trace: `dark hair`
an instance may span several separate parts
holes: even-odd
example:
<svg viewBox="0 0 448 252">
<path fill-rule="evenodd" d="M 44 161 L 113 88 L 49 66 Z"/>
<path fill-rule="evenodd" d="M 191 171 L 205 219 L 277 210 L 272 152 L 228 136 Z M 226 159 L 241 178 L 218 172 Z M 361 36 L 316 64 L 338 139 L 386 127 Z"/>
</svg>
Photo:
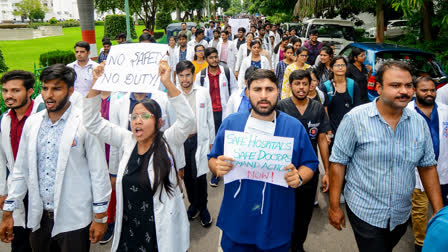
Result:
<svg viewBox="0 0 448 252">
<path fill-rule="evenodd" d="M 307 78 L 310 84 L 311 82 L 311 76 L 309 71 L 307 70 L 296 70 L 292 72 L 289 77 L 289 84 L 291 85 L 294 80 L 301 80 L 305 78 Z"/>
<path fill-rule="evenodd" d="M 297 58 L 299 54 L 305 51 L 309 54 L 309 52 L 308 48 L 302 46 L 298 48 L 296 52 Z"/>
<path fill-rule="evenodd" d="M 333 56 L 334 53 L 332 48 L 327 46 L 322 46 L 321 51 L 320 49 L 320 54 L 323 50 L 324 51 L 331 56 Z"/>
<path fill-rule="evenodd" d="M 147 31 L 149 32 L 149 29 L 148 28 L 144 28 L 142 31 L 142 32 Z"/>
<path fill-rule="evenodd" d="M 195 36 L 197 37 L 201 34 L 204 34 L 204 30 L 200 28 L 201 29 L 197 29 L 195 32 Z"/>
<path fill-rule="evenodd" d="M 120 33 L 116 35 L 115 40 L 122 39 L 122 38 L 126 39 L 126 34 L 122 33 Z"/>
<path fill-rule="evenodd" d="M 336 55 L 338 56 L 333 57 L 330 63 L 330 67 L 333 68 L 333 67 L 336 63 L 337 60 L 343 60 L 345 65 L 347 66 L 348 65 L 348 61 L 347 60 L 344 56 L 340 55 Z M 329 78 L 330 80 L 334 78 L 334 75 L 333 70 L 330 74 Z M 347 75 L 347 70 L 346 73 L 345 75 Z"/>
<path fill-rule="evenodd" d="M 162 191 L 164 188 L 166 192 L 171 198 L 174 194 L 174 189 L 176 185 L 173 185 L 170 180 L 171 166 L 174 165 L 174 169 L 176 173 L 176 179 L 177 177 L 177 170 L 173 155 L 170 147 L 163 135 L 163 131 L 160 130 L 161 125 L 159 123 L 162 113 L 161 109 L 158 103 L 152 99 L 144 98 L 144 99 L 136 103 L 133 107 L 131 111 L 133 111 L 136 105 L 141 104 L 152 114 L 154 115 L 155 121 L 155 130 L 153 143 L 149 151 L 144 156 L 142 165 L 144 168 L 139 170 L 143 173 L 141 178 L 144 178 L 144 183 L 146 186 L 150 186 L 150 182 L 145 178 L 148 178 L 148 169 L 146 168 L 152 153 L 153 157 L 153 162 L 154 178 L 152 190 L 154 195 L 160 186 L 162 187 L 160 191 L 159 198 L 161 201 Z"/>
<path fill-rule="evenodd" d="M 254 70 L 258 69 L 257 68 L 253 66 L 249 66 L 251 67 L 247 68 L 246 73 L 245 71 L 244 79 L 247 81 L 252 74 L 253 74 Z"/>
<path fill-rule="evenodd" d="M 185 32 L 180 32 L 177 36 L 178 41 L 181 37 L 182 38 L 188 39 L 188 38 Z"/>
<path fill-rule="evenodd" d="M 239 29 L 238 27 L 238 32 L 240 32 L 240 31 L 244 33 L 246 33 L 246 29 L 244 27 L 240 27 Z"/>
<path fill-rule="evenodd" d="M 251 49 L 255 44 L 258 44 L 260 46 L 263 44 L 257 39 L 255 39 L 251 41 L 250 45 Z"/>
<path fill-rule="evenodd" d="M 394 61 L 388 61 L 381 64 L 376 72 L 376 82 L 380 83 L 381 86 L 383 86 L 383 78 L 385 71 L 393 68 L 398 68 L 402 70 L 407 71 L 411 74 L 412 77 L 413 73 L 413 70 L 411 66 L 407 63 L 400 61 L 392 60 Z"/>
<path fill-rule="evenodd" d="M 199 44 L 195 46 L 194 49 L 194 53 L 195 51 L 194 56 L 194 60 L 197 60 L 196 52 L 197 48 L 202 47 L 203 47 L 205 51 L 205 47 L 201 44 Z M 204 58 L 205 60 L 205 57 Z"/>
<path fill-rule="evenodd" d="M 258 28 L 254 25 L 251 25 L 250 28 L 256 28 L 256 29 Z"/>
<path fill-rule="evenodd" d="M 152 35 L 150 34 L 144 33 L 140 35 L 139 38 L 139 42 L 146 41 L 148 41 L 152 43 L 156 43 L 156 42 Z"/>
<path fill-rule="evenodd" d="M 106 39 L 103 38 L 102 42 L 103 46 L 106 45 L 110 45 L 111 47 L 112 44 L 110 40 L 111 39 L 105 38 Z"/>
<path fill-rule="evenodd" d="M 309 34 L 310 35 L 318 35 L 318 30 L 316 29 L 312 29 Z"/>
<path fill-rule="evenodd" d="M 217 29 L 216 29 L 212 31 L 214 32 L 212 33 L 216 33 L 220 34 L 221 32 Z"/>
<path fill-rule="evenodd" d="M 266 27 L 268 26 L 271 26 L 271 24 L 269 23 L 265 23 L 263 27 L 266 31 Z"/>
<path fill-rule="evenodd" d="M 436 85 L 432 77 L 428 76 L 420 76 L 416 78 L 414 82 L 414 87 L 417 88 L 419 83 L 424 82 L 426 82 L 431 81 L 434 85 L 435 88 L 436 86 Z"/>
<path fill-rule="evenodd" d="M 231 27 L 232 26 L 228 25 L 224 28 L 226 29 L 231 28 Z"/>
<path fill-rule="evenodd" d="M 187 25 L 186 22 L 182 22 L 181 25 L 185 24 L 186 25 Z"/>
<path fill-rule="evenodd" d="M 280 46 L 283 42 L 288 40 L 289 42 L 289 37 L 282 37 L 281 42 L 278 43 L 274 48 L 274 53 L 277 54 L 279 50 Z"/>
<path fill-rule="evenodd" d="M 362 49 L 357 47 L 354 47 L 351 52 L 349 56 L 349 61 L 350 63 L 354 63 L 355 61 L 355 57 L 358 57 L 362 52 L 366 52 Z"/>
<path fill-rule="evenodd" d="M 69 88 L 74 86 L 75 81 L 77 76 L 76 77 L 76 73 L 73 68 L 69 67 L 68 67 L 63 64 L 58 63 L 50 66 L 46 68 L 41 72 L 40 79 L 43 83 L 45 83 L 49 81 L 56 80 L 61 81 L 61 80 L 67 84 Z"/>
<path fill-rule="evenodd" d="M 294 30 L 296 33 L 296 29 L 294 27 L 290 27 L 289 30 L 290 32 Z"/>
<path fill-rule="evenodd" d="M 317 73 L 318 78 L 320 79 L 324 72 L 326 68 L 325 64 L 322 64 L 322 62 L 319 62 L 316 67 Z M 320 51 L 320 52 L 324 51 L 332 57 L 333 56 L 333 52 L 332 48 L 325 46 L 323 46 Z M 330 78 L 331 80 L 332 76 L 330 73 Z"/>
<path fill-rule="evenodd" d="M 250 32 L 247 32 L 245 35 L 246 38 L 248 35 L 252 35 L 254 39 L 255 37 L 254 33 Z"/>
<path fill-rule="evenodd" d="M 301 46 L 302 44 L 302 42 L 300 38 L 296 37 L 292 37 L 290 43 L 291 41 L 292 46 L 293 45 L 298 42 L 300 42 Z"/>
<path fill-rule="evenodd" d="M 228 36 L 229 36 L 229 32 L 226 30 L 224 30 L 220 33 L 224 33 Z"/>
<path fill-rule="evenodd" d="M 292 45 L 287 45 L 285 48 L 284 52 L 285 54 L 287 50 L 292 50 L 294 54 L 294 49 Z"/>
<path fill-rule="evenodd" d="M 212 20 L 208 22 L 211 23 L 215 24 L 216 23 Z"/>
<path fill-rule="evenodd" d="M 324 41 L 323 43 L 322 41 L 322 46 L 330 47 L 335 45 L 333 41 Z"/>
<path fill-rule="evenodd" d="M 276 84 L 275 85 L 277 88 L 278 79 L 273 71 L 265 69 L 255 69 L 252 73 L 248 79 L 247 83 L 247 87 L 250 88 L 251 83 L 256 80 L 264 79 L 268 79 L 272 82 Z"/>
<path fill-rule="evenodd" d="M 25 71 L 21 70 L 13 70 L 4 74 L 1 79 L 1 83 L 2 85 L 9 81 L 14 80 L 22 80 L 25 88 L 27 90 L 34 88 L 35 80 L 34 75 L 30 72 Z"/>
<path fill-rule="evenodd" d="M 216 48 L 212 47 L 208 47 L 207 49 L 206 47 L 204 54 L 205 58 L 206 58 L 212 54 L 214 53 L 218 54 L 218 52 Z"/>
<path fill-rule="evenodd" d="M 176 36 L 171 36 L 168 38 L 168 42 L 172 37 L 176 43 L 177 41 L 177 40 Z"/>
<path fill-rule="evenodd" d="M 318 81 L 319 83 L 320 79 L 320 75 L 319 77 L 318 72 L 316 68 L 310 67 L 312 68 L 310 68 L 306 70 L 311 72 L 309 73 L 313 73 Z"/>
<path fill-rule="evenodd" d="M 88 42 L 82 41 L 80 41 L 76 43 L 74 47 L 75 50 L 77 48 L 75 47 L 80 47 L 86 49 L 86 51 L 90 51 L 90 46 Z"/>
<path fill-rule="evenodd" d="M 177 65 L 176 63 L 176 73 L 180 73 L 185 70 L 190 69 L 191 69 L 191 73 L 194 74 L 195 70 L 195 66 L 194 65 L 191 61 L 186 60 L 182 60 L 184 61 L 180 61 Z"/>
</svg>

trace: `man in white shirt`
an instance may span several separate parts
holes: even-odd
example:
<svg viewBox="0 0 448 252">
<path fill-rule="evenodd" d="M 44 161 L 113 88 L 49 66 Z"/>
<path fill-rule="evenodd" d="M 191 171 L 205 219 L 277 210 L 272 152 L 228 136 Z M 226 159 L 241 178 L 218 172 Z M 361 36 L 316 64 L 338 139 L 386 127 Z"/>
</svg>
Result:
<svg viewBox="0 0 448 252">
<path fill-rule="evenodd" d="M 90 51 L 90 44 L 84 41 L 80 41 L 75 44 L 74 48 L 76 57 L 77 60 L 67 65 L 75 70 L 76 74 L 76 79 L 75 83 L 74 90 L 80 93 L 84 96 L 86 96 L 90 88 L 93 78 L 93 69 L 99 64 L 89 59 Z"/>
<path fill-rule="evenodd" d="M 448 105 L 448 84 L 445 84 L 445 85 L 437 90 L 437 95 L 436 102 L 438 103 L 442 103 L 446 105 Z"/>
<path fill-rule="evenodd" d="M 202 29 L 197 29 L 195 33 L 195 38 L 188 42 L 187 46 L 193 48 L 197 45 L 200 44 L 204 46 L 206 49 L 208 46 L 208 44 L 206 40 L 204 40 L 205 35 L 204 34 L 204 30 Z"/>
</svg>

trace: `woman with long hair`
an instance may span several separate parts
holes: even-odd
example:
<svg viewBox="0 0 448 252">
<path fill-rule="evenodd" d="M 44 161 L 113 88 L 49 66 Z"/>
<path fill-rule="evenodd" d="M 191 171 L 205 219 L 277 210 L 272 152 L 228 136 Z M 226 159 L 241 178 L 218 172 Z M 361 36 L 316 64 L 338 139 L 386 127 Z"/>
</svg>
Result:
<svg viewBox="0 0 448 252">
<path fill-rule="evenodd" d="M 248 32 L 246 35 L 246 43 L 241 45 L 240 46 L 237 53 L 237 58 L 235 68 L 235 75 L 238 76 L 239 74 L 239 72 L 243 59 L 249 56 L 251 52 L 250 47 L 251 42 L 254 40 L 254 35 L 252 32 Z"/>
<path fill-rule="evenodd" d="M 98 91 L 91 88 L 83 104 L 84 108 L 83 113 L 84 127 L 91 133 L 107 144 L 118 147 L 124 152 L 121 160 L 120 160 L 116 183 L 116 190 L 117 204 L 114 237 L 111 251 L 138 251 L 142 248 L 148 252 L 158 251 L 162 252 L 179 251 L 186 251 L 189 246 L 189 223 L 183 200 L 174 159 L 171 151 L 170 146 L 183 144 L 195 125 L 194 115 L 185 98 L 170 80 L 170 69 L 166 61 L 161 61 L 159 69 L 160 80 L 166 88 L 169 99 L 176 113 L 176 122 L 164 132 L 160 130 L 163 123 L 161 116 L 161 109 L 158 103 L 151 99 L 144 99 L 136 104 L 133 108 L 129 118 L 131 131 L 113 124 L 100 117 L 99 109 L 101 100 Z M 104 71 L 104 63 L 94 69 L 94 78 L 92 86 Z"/>
<path fill-rule="evenodd" d="M 238 77 L 238 84 L 239 88 L 245 88 L 244 77 L 247 69 L 251 66 L 255 67 L 256 68 L 263 69 L 272 70 L 270 65 L 268 59 L 260 54 L 261 48 L 261 42 L 258 40 L 253 40 L 250 45 L 251 50 L 251 54 L 242 61 Z"/>
<path fill-rule="evenodd" d="M 179 48 L 177 44 L 176 38 L 175 36 L 171 36 L 169 39 L 168 48 L 168 56 L 169 60 L 168 61 L 170 65 L 171 71 L 171 80 L 175 81 L 174 80 L 175 76 L 174 75 L 174 70 L 175 66 L 176 58 L 175 54 L 176 50 L 180 50 L 177 48 Z"/>
<path fill-rule="evenodd" d="M 288 66 L 294 62 L 294 48 L 290 45 L 289 45 L 285 47 L 284 52 L 285 58 L 277 64 L 277 66 L 275 69 L 275 73 L 278 79 L 278 85 L 280 91 L 282 88 L 283 78 L 285 71 Z"/>
<path fill-rule="evenodd" d="M 289 37 L 282 37 L 282 40 L 274 47 L 273 54 L 273 66 L 275 70 L 276 68 L 278 63 L 284 59 L 285 57 L 285 52 L 284 54 L 287 44 L 288 46 L 289 41 Z"/>
<path fill-rule="evenodd" d="M 194 54 L 194 59 L 192 62 L 195 68 L 194 67 L 195 70 L 193 78 L 193 82 L 194 81 L 197 74 L 208 66 L 208 64 L 206 60 L 205 59 L 204 53 L 205 51 L 205 47 L 201 44 L 199 44 L 194 47 L 195 56 Z"/>
<path fill-rule="evenodd" d="M 308 49 L 304 47 L 300 47 L 296 52 L 296 61 L 288 66 L 285 70 L 283 77 L 282 87 L 281 92 L 281 99 L 283 99 L 288 98 L 292 96 L 291 89 L 289 81 L 289 77 L 292 72 L 296 70 L 306 70 L 311 67 L 310 65 L 306 64 L 309 54 Z"/>
<path fill-rule="evenodd" d="M 354 47 L 351 52 L 349 56 L 349 63 L 347 67 L 347 77 L 351 78 L 358 83 L 360 91 L 361 99 L 361 103 L 366 103 L 370 102 L 368 95 L 367 86 L 368 80 L 372 73 L 372 66 L 363 64 L 366 58 L 365 51 L 359 48 Z"/>
<path fill-rule="evenodd" d="M 331 71 L 330 62 L 332 61 L 333 55 L 333 49 L 330 47 L 323 46 L 320 51 L 320 60 L 318 64 L 315 67 L 317 71 L 317 75 L 320 80 L 319 85 L 318 87 L 322 90 L 321 88 L 324 82 L 328 80 L 330 77 Z"/>
<path fill-rule="evenodd" d="M 294 61 L 298 60 L 296 59 L 296 55 L 297 57 L 296 53 L 298 49 L 302 46 L 302 42 L 300 38 L 296 37 L 291 37 L 290 41 L 290 45 L 292 45 L 294 49 Z"/>
</svg>

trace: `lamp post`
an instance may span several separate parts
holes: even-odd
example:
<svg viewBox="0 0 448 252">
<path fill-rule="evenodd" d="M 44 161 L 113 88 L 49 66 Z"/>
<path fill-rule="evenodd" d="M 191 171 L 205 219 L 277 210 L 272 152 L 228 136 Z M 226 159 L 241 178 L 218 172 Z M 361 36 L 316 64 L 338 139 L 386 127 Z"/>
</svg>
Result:
<svg viewBox="0 0 448 252">
<path fill-rule="evenodd" d="M 127 33 L 126 38 L 127 42 L 132 42 L 132 39 L 130 29 L 130 25 L 129 8 L 129 1 L 127 0 L 125 0 L 125 4 L 126 20 L 126 27 Z"/>
</svg>

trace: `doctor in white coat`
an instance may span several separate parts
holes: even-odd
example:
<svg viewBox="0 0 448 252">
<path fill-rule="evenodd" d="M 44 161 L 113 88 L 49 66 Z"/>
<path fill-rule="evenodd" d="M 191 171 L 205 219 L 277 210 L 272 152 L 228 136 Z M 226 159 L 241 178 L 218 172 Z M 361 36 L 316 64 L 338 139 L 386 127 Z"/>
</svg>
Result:
<svg viewBox="0 0 448 252">
<path fill-rule="evenodd" d="M 170 65 L 175 66 L 178 62 L 182 60 L 186 60 L 193 61 L 194 59 L 195 52 L 194 47 L 188 45 L 187 42 L 187 37 L 186 33 L 180 32 L 177 38 L 178 42 L 178 46 L 174 51 L 174 56 L 172 60 L 169 61 Z M 177 77 L 175 71 L 174 74 L 174 84 L 178 83 Z M 181 59 L 181 52 L 185 52 L 185 59 Z"/>
<path fill-rule="evenodd" d="M 229 40 L 229 33 L 228 31 L 225 31 L 221 32 L 221 38 L 220 42 L 218 42 L 217 48 L 219 60 L 221 64 L 226 64 L 229 69 L 230 69 L 231 73 L 234 73 L 235 67 L 237 50 L 236 46 L 234 42 Z M 224 58 L 225 54 L 226 52 L 226 58 L 225 56 Z M 225 51 L 222 50 L 224 49 Z"/>
<path fill-rule="evenodd" d="M 251 66 L 255 66 L 254 67 L 268 70 L 272 70 L 270 64 L 268 60 L 265 56 L 260 55 L 261 46 L 261 42 L 259 40 L 255 40 L 251 42 L 251 50 L 252 52 L 249 57 L 244 58 L 244 59 L 241 65 L 240 70 L 238 74 L 238 87 L 241 89 L 245 87 L 244 77 L 247 69 Z M 253 64 L 258 64 L 258 66 L 257 66 Z"/>
<path fill-rule="evenodd" d="M 189 220 L 191 220 L 199 216 L 201 225 L 207 227 L 211 225 L 212 219 L 207 207 L 207 186 L 206 173 L 209 171 L 207 154 L 208 154 L 214 141 L 215 133 L 213 113 L 212 105 L 209 91 L 205 88 L 198 85 L 193 85 L 194 69 L 194 65 L 189 61 L 181 61 L 176 65 L 176 69 L 180 82 L 180 89 L 186 98 L 195 115 L 196 124 L 193 132 L 184 143 L 184 150 L 186 162 L 183 174 L 186 189 L 190 205 L 187 212 Z"/>
<path fill-rule="evenodd" d="M 130 160 L 136 151 L 149 159 L 147 167 L 143 165 L 141 169 L 146 170 L 150 185 L 154 192 L 152 197 L 153 207 L 152 223 L 143 227 L 149 229 L 155 229 L 156 240 L 156 244 L 152 243 L 160 252 L 185 251 L 189 248 L 189 225 L 177 175 L 168 147 L 172 144 L 182 144 L 191 133 L 195 124 L 194 115 L 185 98 L 170 80 L 170 69 L 166 61 L 162 61 L 159 70 L 162 82 L 166 88 L 170 101 L 176 111 L 177 121 L 163 133 L 163 137 L 166 141 L 162 140 L 159 129 L 161 121 L 160 110 L 150 111 L 144 103 L 158 104 L 149 99 L 145 100 L 134 108 L 131 119 L 132 123 L 132 132 L 107 121 L 100 117 L 99 108 L 101 101 L 98 91 L 91 89 L 87 97 L 84 101 L 84 124 L 89 131 L 111 146 L 122 146 L 124 153 L 120 162 L 116 185 L 117 202 L 115 232 L 111 251 L 115 251 L 119 248 L 128 247 L 133 252 L 132 248 L 137 246 L 150 247 L 144 243 L 155 240 L 151 235 L 139 232 L 132 233 L 124 224 L 131 222 L 124 218 L 124 213 L 129 210 L 128 206 L 133 203 L 128 200 L 124 203 L 124 194 L 130 191 L 138 191 L 138 185 L 124 187 L 124 183 L 129 180 Z M 169 158 L 168 163 L 153 164 L 156 155 L 164 155 Z M 94 80 L 103 73 L 103 67 L 101 66 L 94 70 Z M 127 238 L 133 235 L 144 238 L 136 240 L 129 244 Z M 154 151 L 154 155 L 148 154 L 155 145 L 159 146 Z M 148 219 L 136 219 L 134 223 L 142 223 Z M 132 208 L 142 212 L 142 217 L 146 208 Z M 156 186 L 157 174 L 159 181 L 165 181 Z"/>
<path fill-rule="evenodd" d="M 0 236 L 3 241 L 10 242 L 13 238 L 12 228 L 13 224 L 12 212 L 21 206 L 22 201 L 28 191 L 29 202 L 27 227 L 31 228 L 30 242 L 33 251 L 47 251 L 51 245 L 64 251 L 89 251 L 90 243 L 97 243 L 102 237 L 107 227 L 107 216 L 106 212 L 111 192 L 111 187 L 108 174 L 103 145 L 83 127 L 81 111 L 71 105 L 68 99 L 73 92 L 75 73 L 73 69 L 60 64 L 55 64 L 42 71 L 40 78 L 43 83 L 42 88 L 42 96 L 46 105 L 46 110 L 37 113 L 28 118 L 23 129 L 18 153 L 8 190 L 8 196 L 5 201 L 3 217 L 0 229 Z"/>
</svg>

